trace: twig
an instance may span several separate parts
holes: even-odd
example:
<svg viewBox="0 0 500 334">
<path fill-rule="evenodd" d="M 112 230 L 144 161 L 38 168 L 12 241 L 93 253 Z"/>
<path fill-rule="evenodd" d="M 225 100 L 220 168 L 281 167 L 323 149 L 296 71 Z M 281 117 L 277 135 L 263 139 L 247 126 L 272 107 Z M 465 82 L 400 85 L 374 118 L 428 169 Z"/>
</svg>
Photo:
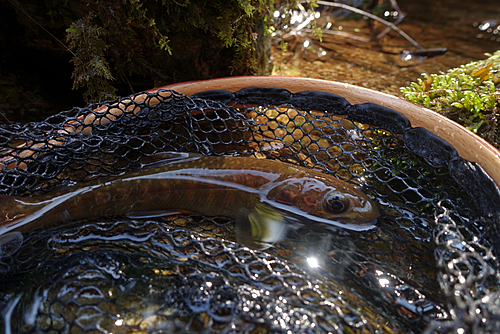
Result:
<svg viewBox="0 0 500 334">
<path fill-rule="evenodd" d="M 310 15 L 309 15 L 305 9 L 301 4 L 302 3 L 298 3 L 298 7 L 302 14 L 306 17 L 307 17 L 300 25 L 292 29 L 291 30 L 291 31 L 281 37 L 284 39 L 292 35 L 297 35 L 297 32 L 302 30 L 305 27 L 313 20 L 314 20 L 314 13 Z"/>
<path fill-rule="evenodd" d="M 37 25 L 41 28 L 53 38 L 75 57 L 75 53 L 66 45 L 49 31 L 33 18 L 21 7 L 16 2 L 12 0 L 8 0 L 11 4 L 24 14 Z"/>
<path fill-rule="evenodd" d="M 370 39 L 341 31 L 327 30 L 325 30 L 321 33 L 328 35 L 336 35 L 348 38 L 362 42 L 366 43 L 370 42 Z M 312 29 L 305 28 L 301 30 L 308 33 L 312 32 Z"/>
<path fill-rule="evenodd" d="M 328 1 L 317 0 L 316 3 L 320 5 L 342 8 L 368 17 L 374 20 L 378 21 L 387 26 L 399 34 L 419 50 L 423 50 L 423 47 L 421 46 L 409 36 L 400 29 L 398 28 L 392 23 L 378 17 L 372 14 L 354 7 L 348 5 L 337 3 L 328 2 Z"/>
<path fill-rule="evenodd" d="M 399 13 L 398 18 L 392 23 L 395 25 L 399 24 L 403 19 L 404 19 L 405 15 L 401 10 L 398 5 L 396 0 L 390 0 L 393 9 Z M 392 28 L 388 27 L 387 28 L 376 36 L 377 39 L 379 39 L 386 35 L 391 29 Z"/>
</svg>

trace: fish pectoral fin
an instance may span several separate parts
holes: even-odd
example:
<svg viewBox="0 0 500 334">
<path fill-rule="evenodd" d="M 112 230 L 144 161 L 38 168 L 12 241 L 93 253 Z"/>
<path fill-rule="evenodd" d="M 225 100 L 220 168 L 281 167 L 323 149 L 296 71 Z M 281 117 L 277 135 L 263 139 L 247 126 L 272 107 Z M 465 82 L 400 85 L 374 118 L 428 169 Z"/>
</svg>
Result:
<svg viewBox="0 0 500 334">
<path fill-rule="evenodd" d="M 236 226 L 237 242 L 254 249 L 265 249 L 271 247 L 274 243 L 278 242 L 284 238 L 288 229 L 287 223 L 284 217 L 276 210 L 264 204 L 259 204 L 252 210 L 240 210 L 240 211 L 236 220 Z"/>
</svg>

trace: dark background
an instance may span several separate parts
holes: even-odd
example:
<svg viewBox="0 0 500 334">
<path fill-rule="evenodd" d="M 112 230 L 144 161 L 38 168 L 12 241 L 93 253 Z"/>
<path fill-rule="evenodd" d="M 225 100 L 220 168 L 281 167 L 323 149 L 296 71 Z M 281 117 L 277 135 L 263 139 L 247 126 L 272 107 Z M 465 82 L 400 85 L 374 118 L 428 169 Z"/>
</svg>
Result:
<svg viewBox="0 0 500 334">
<path fill-rule="evenodd" d="M 0 122 L 41 120 L 50 114 L 75 107 L 85 107 L 83 97 L 84 89 L 73 90 L 71 54 L 51 36 L 18 10 L 8 0 L 0 0 Z M 492 53 L 499 48 L 500 34 L 479 31 L 477 24 L 489 20 L 500 25 L 500 6 L 497 0 L 466 1 L 462 0 L 398 0 L 399 7 L 407 14 L 402 26 L 412 30 L 411 36 L 424 45 L 441 45 L 447 47 L 451 56 L 456 55 L 468 60 L 483 59 L 485 52 Z M 118 89 L 117 96 L 124 96 L 154 87 L 154 80 L 146 77 L 135 76 L 126 81 L 119 78 L 111 84 Z M 202 79 L 230 75 L 231 71 L 209 71 L 202 76 L 191 71 L 184 63 L 177 72 L 187 75 L 172 75 L 162 83 L 164 85 L 181 81 Z M 46 28 L 61 41 L 65 42 L 65 30 L 71 22 L 51 22 Z M 171 45 L 174 50 L 180 45 L 194 44 L 199 45 L 205 38 L 200 31 L 200 40 L 193 37 L 175 40 Z M 218 54 L 224 64 L 230 64 L 230 54 Z M 177 56 L 189 60 L 189 52 Z M 432 38 L 426 34 L 427 30 L 433 30 Z M 454 62 L 444 66 L 455 66 Z M 341 77 L 332 79 L 343 81 Z M 39 15 L 45 15 L 42 11 Z"/>
</svg>

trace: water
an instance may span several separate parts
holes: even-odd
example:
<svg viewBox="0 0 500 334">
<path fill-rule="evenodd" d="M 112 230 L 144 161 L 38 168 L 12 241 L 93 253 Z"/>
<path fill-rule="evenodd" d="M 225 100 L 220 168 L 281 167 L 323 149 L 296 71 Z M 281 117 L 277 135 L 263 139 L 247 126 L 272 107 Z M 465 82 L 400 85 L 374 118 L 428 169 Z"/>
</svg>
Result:
<svg viewBox="0 0 500 334">
<path fill-rule="evenodd" d="M 0 326 L 5 332 L 98 333 L 128 333 L 132 331 L 191 333 L 264 332 L 280 333 L 285 332 L 310 333 L 331 331 L 341 321 L 350 327 L 363 327 L 373 331 L 378 321 L 387 322 L 383 314 L 366 315 L 369 305 L 360 300 L 356 293 L 347 291 L 323 274 L 317 264 L 324 265 L 324 260 L 318 260 L 314 266 L 305 264 L 306 259 L 298 257 L 294 263 L 278 258 L 276 254 L 250 250 L 235 244 L 181 227 L 186 224 L 186 219 L 207 229 L 212 225 L 212 230 L 228 227 L 228 221 L 223 219 L 206 219 L 193 215 L 167 218 L 162 224 L 147 220 L 127 220 L 105 221 L 67 226 L 28 237 L 22 251 L 1 273 L 0 280 L 4 289 L 0 292 L 0 307 L 3 316 L 0 320 Z M 46 242 L 49 247 L 40 247 L 36 240 Z M 430 312 L 436 313 L 436 305 L 432 304 Z M 342 315 L 335 311 L 342 308 Z"/>
<path fill-rule="evenodd" d="M 471 218 L 478 215 L 466 194 L 450 177 L 448 168 L 436 169 L 407 149 L 400 139 L 385 131 L 378 130 L 334 116 L 328 132 L 324 121 L 323 131 L 345 149 L 340 158 L 357 175 L 365 190 L 376 199 L 381 215 L 374 230 L 361 231 L 311 229 L 306 226 L 291 230 L 286 239 L 265 250 L 253 250 L 235 243 L 235 220 L 221 217 L 213 218 L 182 214 L 177 215 L 117 218 L 76 223 L 49 230 L 25 233 L 21 248 L 15 234 L 5 242 L 7 256 L 0 257 L 0 327 L 15 332 L 124 332 L 128 331 L 217 333 L 238 332 L 280 333 L 288 331 L 302 333 L 339 332 L 338 323 L 350 329 L 364 329 L 368 332 L 389 328 L 394 331 L 420 332 L 433 320 L 449 320 L 450 316 L 440 285 L 433 240 L 436 208 L 448 197 L 454 200 L 448 212 L 464 210 L 465 218 L 456 224 L 470 235 L 480 235 Z M 340 167 L 324 163 L 326 171 L 333 173 Z M 328 147 L 332 141 L 316 138 L 318 144 Z M 311 116 L 307 122 L 319 120 Z M 354 132 L 356 140 L 349 139 Z"/>
<path fill-rule="evenodd" d="M 410 43 L 394 32 L 390 32 L 378 41 L 363 42 L 358 39 L 369 39 L 370 33 L 367 20 L 355 18 L 350 19 L 335 17 L 330 18 L 331 29 L 354 35 L 357 39 L 325 34 L 322 42 L 305 33 L 286 39 L 289 43 L 288 51 L 284 52 L 277 46 L 272 50 L 275 63 L 274 74 L 318 78 L 339 81 L 374 89 L 394 95 L 402 96 L 398 88 L 408 85 L 419 77 L 421 73 L 438 73 L 480 59 L 487 58 L 484 53 L 492 53 L 500 48 L 498 31 L 479 30 L 482 22 L 500 22 L 500 8 L 496 0 L 489 0 L 478 2 L 462 0 L 453 1 L 449 0 L 433 1 L 398 0 L 399 7 L 407 15 L 397 26 L 426 49 L 447 47 L 448 53 L 428 59 L 414 58 L 408 61 L 397 54 L 406 50 L 413 51 L 417 50 Z M 378 25 L 376 32 L 384 30 L 386 26 Z M 305 41 L 314 48 L 303 48 Z M 325 27 L 326 21 L 321 21 Z"/>
</svg>

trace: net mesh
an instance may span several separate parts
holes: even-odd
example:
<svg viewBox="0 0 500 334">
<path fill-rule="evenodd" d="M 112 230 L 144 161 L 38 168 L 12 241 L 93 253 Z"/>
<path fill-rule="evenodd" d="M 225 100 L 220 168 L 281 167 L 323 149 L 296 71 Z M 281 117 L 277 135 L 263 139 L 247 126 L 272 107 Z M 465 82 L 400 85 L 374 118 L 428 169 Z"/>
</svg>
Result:
<svg viewBox="0 0 500 334">
<path fill-rule="evenodd" d="M 356 186 L 375 200 L 381 213 L 375 229 L 367 231 L 314 231 L 303 228 L 292 231 L 286 239 L 265 250 L 251 250 L 236 243 L 233 219 L 186 214 L 173 214 L 150 218 L 107 218 L 27 233 L 21 246 L 6 241 L 0 261 L 0 292 L 1 327 L 21 333 L 55 332 L 87 333 L 154 332 L 244 333 L 333 332 L 386 333 L 403 332 L 494 332 L 500 330 L 499 312 L 498 223 L 499 188 L 477 164 L 463 160 L 450 145 L 422 128 L 412 128 L 407 118 L 394 111 L 371 103 L 352 105 L 340 96 L 314 91 L 294 93 L 274 87 L 249 87 L 234 93 L 227 91 L 202 92 L 190 97 L 168 90 L 142 93 L 103 104 L 63 112 L 38 123 L 2 125 L 0 129 L 0 194 L 34 197 L 62 184 L 77 183 L 141 168 L 147 159 L 165 151 L 194 152 L 206 155 L 237 155 L 276 160 L 322 170 Z M 308 265 L 311 258 L 319 260 L 319 266 Z"/>
</svg>

